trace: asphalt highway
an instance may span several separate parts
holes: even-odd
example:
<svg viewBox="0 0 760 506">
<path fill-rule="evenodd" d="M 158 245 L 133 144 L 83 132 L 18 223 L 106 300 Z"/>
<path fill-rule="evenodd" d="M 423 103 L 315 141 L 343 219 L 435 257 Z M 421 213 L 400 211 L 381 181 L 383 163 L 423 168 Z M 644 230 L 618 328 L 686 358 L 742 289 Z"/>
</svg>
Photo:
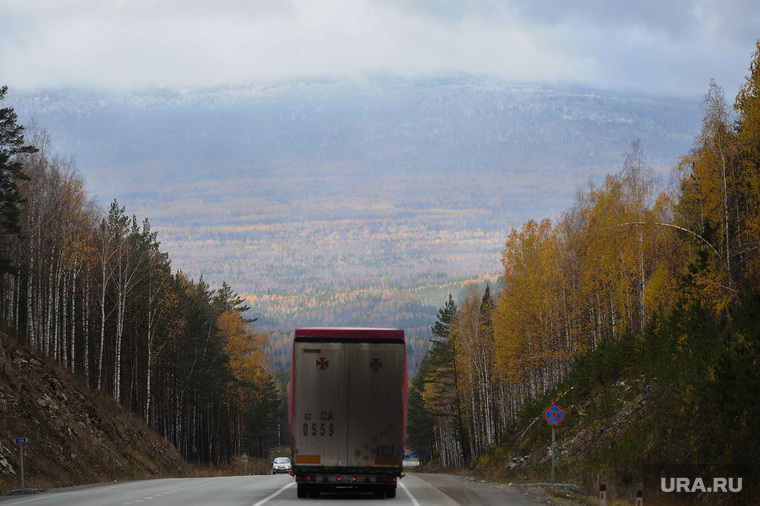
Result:
<svg viewBox="0 0 760 506">
<path fill-rule="evenodd" d="M 317 498 L 297 499 L 294 479 L 288 475 L 244 476 L 228 477 L 160 479 L 130 482 L 121 482 L 53 490 L 34 494 L 0 497 L 1 506 L 19 505 L 38 506 L 68 505 L 75 506 L 239 506 L 307 506 L 311 504 L 339 504 L 343 506 L 375 504 L 379 503 L 397 506 L 501 505 L 524 506 L 537 504 L 530 499 L 504 486 L 475 483 L 448 475 L 422 474 L 409 474 L 400 480 L 396 498 L 377 499 L 374 495 L 353 492 L 323 493 Z"/>
</svg>

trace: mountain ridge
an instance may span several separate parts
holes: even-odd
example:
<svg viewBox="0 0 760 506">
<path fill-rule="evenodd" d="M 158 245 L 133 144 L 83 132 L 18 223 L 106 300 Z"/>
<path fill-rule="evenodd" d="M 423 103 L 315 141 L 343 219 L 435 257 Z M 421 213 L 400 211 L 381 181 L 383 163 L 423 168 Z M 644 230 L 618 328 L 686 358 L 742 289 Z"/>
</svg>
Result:
<svg viewBox="0 0 760 506">
<path fill-rule="evenodd" d="M 168 88 L 139 92 L 97 92 L 73 90 L 9 91 L 8 100 L 24 122 L 34 119 L 50 131 L 56 143 L 69 145 L 79 133 L 81 145 L 92 145 L 92 137 L 108 140 L 93 153 L 74 150 L 65 154 L 77 157 L 85 177 L 97 161 L 105 167 L 128 164 L 121 151 L 111 150 L 114 139 L 107 138 L 110 132 L 145 134 L 151 133 L 149 119 L 166 128 L 160 146 L 166 148 L 173 139 L 183 148 L 194 148 L 186 139 L 194 139 L 204 162 L 224 160 L 219 153 L 257 155 L 263 164 L 315 163 L 320 155 L 329 160 L 351 160 L 352 147 L 361 147 L 362 160 L 372 162 L 372 149 L 385 145 L 380 141 L 395 140 L 398 151 L 416 150 L 429 154 L 419 143 L 427 137 L 432 149 L 462 136 L 474 146 L 495 146 L 500 142 L 513 148 L 527 138 L 518 131 L 548 120 L 601 125 L 628 125 L 638 131 L 620 134 L 616 148 L 603 156 L 617 157 L 635 137 L 642 137 L 646 147 L 650 130 L 668 131 L 682 142 L 679 146 L 656 147 L 651 141 L 648 149 L 653 165 L 673 164 L 673 147 L 679 154 L 689 145 L 699 125 L 698 104 L 684 99 L 647 97 L 582 89 L 513 84 L 491 79 L 458 77 L 433 79 L 381 79 L 362 84 L 339 81 L 305 81 L 266 86 L 247 85 L 181 90 Z M 101 121 L 115 121 L 113 128 L 85 128 Z M 453 160 L 439 168 L 463 168 L 461 161 Z M 299 144 L 326 149 L 301 151 L 293 148 Z M 565 147 L 571 145 L 560 135 L 555 144 Z M 598 132 L 600 138 L 607 139 L 618 132 Z M 515 162 L 506 157 L 497 160 L 499 166 Z M 180 124 L 194 113 L 197 123 Z M 132 147 L 137 153 L 148 146 L 144 143 Z M 192 168 L 194 161 L 185 159 L 180 162 Z M 564 126 L 558 130 L 563 135 L 572 135 Z M 280 142 L 280 146 L 267 144 L 272 138 Z M 172 139 L 171 134 L 178 129 L 183 133 Z M 234 128 L 246 127 L 235 135 Z M 132 132 L 138 126 L 146 130 Z M 132 139 L 120 138 L 125 144 Z M 456 152 L 467 154 L 461 147 Z M 73 129 L 65 133 L 63 126 Z M 581 143 L 576 149 L 586 149 Z M 502 150 L 499 155 L 511 154 Z"/>
<path fill-rule="evenodd" d="M 300 297 L 303 311 L 319 302 L 322 292 L 344 293 L 365 288 L 397 290 L 399 301 L 419 286 L 432 287 L 447 281 L 498 275 L 501 249 L 510 230 L 531 218 L 554 218 L 569 207 L 577 189 L 616 171 L 632 141 L 640 137 L 645 160 L 663 177 L 691 147 L 700 125 L 699 103 L 689 100 L 504 82 L 479 76 L 456 75 L 413 79 L 378 77 L 360 81 L 315 80 L 196 89 L 168 88 L 134 92 L 95 92 L 91 90 L 9 91 L 8 101 L 25 124 L 33 119 L 46 130 L 62 156 L 75 156 L 77 168 L 97 199 L 115 199 L 140 218 L 147 217 L 177 269 L 218 286 L 223 280 L 248 297 L 255 314 L 279 330 L 292 326 L 292 319 L 259 296 L 269 294 Z M 334 324 L 306 310 L 313 318 L 304 325 Z M 436 314 L 434 305 L 423 314 Z"/>
</svg>

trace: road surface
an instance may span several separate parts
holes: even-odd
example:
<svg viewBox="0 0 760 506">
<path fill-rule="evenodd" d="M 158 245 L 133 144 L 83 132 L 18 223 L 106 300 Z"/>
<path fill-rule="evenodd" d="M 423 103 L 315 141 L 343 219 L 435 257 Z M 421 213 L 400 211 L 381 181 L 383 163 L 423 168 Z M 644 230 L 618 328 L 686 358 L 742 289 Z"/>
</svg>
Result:
<svg viewBox="0 0 760 506">
<path fill-rule="evenodd" d="M 290 475 L 162 479 L 104 484 L 55 490 L 36 494 L 0 497 L 0 506 L 18 505 L 39 506 L 67 505 L 86 506 L 217 506 L 303 506 L 338 503 L 342 506 L 361 505 L 380 503 L 396 506 L 504 505 L 521 506 L 536 505 L 532 500 L 505 486 L 472 482 L 451 475 L 409 474 L 400 481 L 396 499 L 378 499 L 372 494 L 346 493 L 337 494 L 325 493 L 314 499 L 297 499 L 294 479 Z"/>
</svg>

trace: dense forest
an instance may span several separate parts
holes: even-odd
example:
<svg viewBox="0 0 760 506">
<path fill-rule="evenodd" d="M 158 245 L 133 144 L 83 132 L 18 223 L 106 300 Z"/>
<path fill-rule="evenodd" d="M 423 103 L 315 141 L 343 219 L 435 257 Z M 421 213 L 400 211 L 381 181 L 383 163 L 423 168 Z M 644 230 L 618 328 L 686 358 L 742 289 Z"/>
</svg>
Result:
<svg viewBox="0 0 760 506">
<path fill-rule="evenodd" d="M 278 442 L 277 425 L 281 408 L 279 388 L 267 370 L 266 346 L 269 335 L 255 333 L 243 314 L 248 308 L 226 283 L 214 291 L 202 278 L 195 282 L 180 271 L 173 274 L 168 254 L 162 251 L 148 220 L 140 221 L 114 201 L 106 211 L 91 200 L 72 163 L 53 154 L 49 137 L 39 126 L 21 127 L 12 108 L 0 109 L 0 181 L 2 202 L 0 221 L 0 316 L 23 343 L 58 363 L 90 387 L 109 394 L 120 404 L 136 413 L 174 445 L 189 460 L 207 464 L 224 464 L 243 451 L 266 458 L 270 447 Z M 0 101 L 8 90 L 0 88 Z"/>
<path fill-rule="evenodd" d="M 714 472 L 741 469 L 760 476 L 757 399 L 760 334 L 757 321 L 760 278 L 760 40 L 731 112 L 721 88 L 712 81 L 704 99 L 702 128 L 691 150 L 680 158 L 669 185 L 659 181 L 647 164 L 642 143 L 635 140 L 624 157 L 620 172 L 578 191 L 575 203 L 556 220 L 529 221 L 509 234 L 502 254 L 503 286 L 496 294 L 471 287 L 457 303 L 450 297 L 432 328 L 435 339 L 409 389 L 409 446 L 427 461 L 434 460 L 447 468 L 473 464 L 513 434 L 525 407 L 540 419 L 540 409 L 530 404 L 543 394 L 559 395 L 556 386 L 569 375 L 604 370 L 596 382 L 633 372 L 657 385 L 655 397 L 661 413 L 657 427 L 643 428 L 635 449 L 639 460 L 656 467 L 669 465 L 672 473 L 700 467 Z M 564 383 L 564 392 L 579 386 Z"/>
</svg>

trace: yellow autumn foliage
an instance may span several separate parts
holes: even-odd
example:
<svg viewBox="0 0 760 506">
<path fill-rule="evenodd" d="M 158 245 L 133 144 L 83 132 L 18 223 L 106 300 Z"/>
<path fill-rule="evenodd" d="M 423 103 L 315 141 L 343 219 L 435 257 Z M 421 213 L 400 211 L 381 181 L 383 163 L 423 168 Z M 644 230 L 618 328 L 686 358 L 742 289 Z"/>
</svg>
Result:
<svg viewBox="0 0 760 506">
<path fill-rule="evenodd" d="M 267 366 L 267 357 L 265 350 L 269 337 L 267 333 L 256 333 L 248 331 L 247 324 L 238 311 L 223 312 L 216 320 L 220 338 L 224 344 L 224 350 L 229 359 L 229 366 L 235 382 L 231 386 L 235 399 L 242 411 L 246 411 L 246 406 L 256 391 L 261 391 L 256 386 L 263 387 L 268 379 Z"/>
</svg>

